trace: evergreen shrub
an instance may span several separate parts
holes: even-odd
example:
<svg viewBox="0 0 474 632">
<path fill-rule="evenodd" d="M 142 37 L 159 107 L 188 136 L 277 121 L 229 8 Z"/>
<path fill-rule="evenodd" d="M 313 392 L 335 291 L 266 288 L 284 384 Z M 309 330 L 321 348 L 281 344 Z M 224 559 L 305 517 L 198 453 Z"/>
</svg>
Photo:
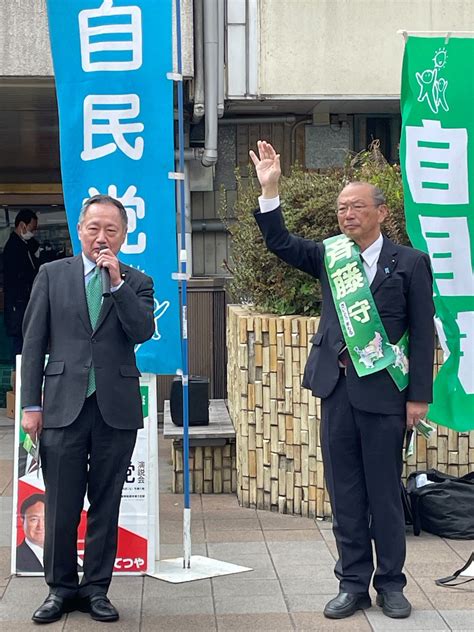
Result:
<svg viewBox="0 0 474 632">
<path fill-rule="evenodd" d="M 227 223 L 232 241 L 232 263 L 227 266 L 232 275 L 229 290 L 232 300 L 249 306 L 259 311 L 283 315 L 296 314 L 311 316 L 319 314 L 321 297 L 319 283 L 308 275 L 293 268 L 281 261 L 267 250 L 256 224 L 253 213 L 258 206 L 259 185 L 254 176 L 244 180 L 237 171 L 237 185 L 238 193 L 234 208 L 235 222 Z M 397 243 L 409 244 L 405 229 L 402 182 L 399 166 L 388 164 L 375 143 L 369 150 L 347 158 L 344 168 L 327 171 L 323 173 L 305 171 L 298 165 L 294 166 L 289 175 L 281 178 L 280 193 L 285 221 L 289 231 L 317 242 L 339 233 L 335 209 L 338 194 L 346 184 L 352 181 L 367 181 L 380 187 L 386 195 L 390 213 L 383 227 L 384 233 Z M 224 202 L 221 207 L 221 216 L 226 222 L 227 210 Z"/>
</svg>

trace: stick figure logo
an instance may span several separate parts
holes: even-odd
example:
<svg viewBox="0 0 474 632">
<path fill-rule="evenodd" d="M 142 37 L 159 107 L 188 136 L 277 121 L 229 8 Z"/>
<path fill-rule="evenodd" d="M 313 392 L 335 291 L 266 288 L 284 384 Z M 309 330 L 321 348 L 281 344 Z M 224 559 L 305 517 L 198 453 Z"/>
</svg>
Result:
<svg viewBox="0 0 474 632">
<path fill-rule="evenodd" d="M 416 78 L 420 88 L 420 92 L 418 98 L 418 102 L 426 101 L 433 113 L 438 113 L 440 107 L 448 113 L 449 107 L 446 97 L 446 92 L 448 85 L 448 81 L 439 75 L 444 68 L 447 62 L 447 52 L 445 48 L 441 48 L 436 51 L 433 58 L 433 68 L 425 70 L 421 72 L 416 72 Z"/>
</svg>

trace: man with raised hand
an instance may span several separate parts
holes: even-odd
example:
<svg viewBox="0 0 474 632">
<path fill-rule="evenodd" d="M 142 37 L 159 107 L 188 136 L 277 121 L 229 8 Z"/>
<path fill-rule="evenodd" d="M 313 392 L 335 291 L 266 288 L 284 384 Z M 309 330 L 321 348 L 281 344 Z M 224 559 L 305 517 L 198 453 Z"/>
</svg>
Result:
<svg viewBox="0 0 474 632">
<path fill-rule="evenodd" d="M 366 182 L 353 182 L 344 187 L 337 199 L 336 211 L 341 234 L 319 243 L 290 234 L 285 226 L 279 199 L 280 157 L 269 142 L 259 140 L 257 153 L 250 151 L 262 191 L 255 217 L 269 250 L 286 262 L 320 280 L 323 303 L 318 331 L 311 340 L 312 346 L 305 370 L 303 386 L 321 399 L 321 442 L 326 482 L 331 501 L 334 531 L 339 555 L 334 571 L 341 584 L 339 594 L 326 605 L 324 613 L 327 618 L 344 618 L 371 606 L 369 587 L 372 577 L 378 604 L 389 618 L 404 618 L 410 615 L 411 605 L 403 594 L 406 578 L 403 572 L 406 551 L 404 517 L 400 489 L 404 434 L 425 416 L 431 398 L 434 344 L 432 277 L 428 256 L 417 250 L 395 244 L 380 232 L 388 211 L 383 191 Z M 375 539 L 376 567 L 374 572 L 371 536 Z"/>
<path fill-rule="evenodd" d="M 22 426 L 34 441 L 40 440 L 40 453 L 46 489 L 45 496 L 46 521 L 44 555 L 45 578 L 51 593 L 33 616 L 35 623 L 48 623 L 59 620 L 65 612 L 76 608 L 90 613 L 92 618 L 99 621 L 116 621 L 120 616 L 107 597 L 116 555 L 119 511 L 122 489 L 136 440 L 137 429 L 143 426 L 142 408 L 134 346 L 151 338 L 154 331 L 152 278 L 122 263 L 116 258 L 127 234 L 127 213 L 121 202 L 108 196 L 96 195 L 85 202 L 80 213 L 78 231 L 83 252 L 75 257 L 46 264 L 41 267 L 35 282 L 24 321 L 24 343 L 22 361 Z M 89 502 L 82 582 L 77 581 L 77 532 L 86 491 Z M 104 294 L 102 271 L 105 267 L 110 278 L 110 293 Z M 45 353 L 50 356 L 44 368 Z M 44 378 L 44 396 L 42 400 L 43 374 Z"/>
</svg>

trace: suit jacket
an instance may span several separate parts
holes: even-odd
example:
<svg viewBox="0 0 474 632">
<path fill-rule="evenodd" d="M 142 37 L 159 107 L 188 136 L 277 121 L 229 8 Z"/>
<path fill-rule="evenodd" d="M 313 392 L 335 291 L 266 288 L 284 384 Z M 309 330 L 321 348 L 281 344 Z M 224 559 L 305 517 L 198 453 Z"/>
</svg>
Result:
<svg viewBox="0 0 474 632">
<path fill-rule="evenodd" d="M 97 403 L 105 422 L 112 427 L 122 429 L 136 429 L 143 426 L 142 408 L 139 387 L 139 371 L 136 365 L 134 346 L 149 339 L 154 332 L 153 302 L 153 283 L 150 277 L 120 262 L 120 268 L 124 282 L 118 291 L 103 300 L 101 311 L 95 329 L 91 327 L 86 299 L 82 255 L 45 264 L 41 268 L 35 281 L 23 325 L 24 341 L 22 357 L 22 381 L 21 398 L 22 406 L 41 405 L 41 392 L 44 373 L 43 424 L 44 428 L 57 428 L 69 425 L 77 418 L 85 401 L 90 365 L 95 367 Z M 44 357 L 49 348 L 49 361 L 44 369 Z"/>
<path fill-rule="evenodd" d="M 16 571 L 21 572 L 44 572 L 43 567 L 31 548 L 28 545 L 24 539 L 23 542 L 16 548 Z"/>
<path fill-rule="evenodd" d="M 23 240 L 13 231 L 5 245 L 3 256 L 4 264 L 5 319 L 6 332 L 10 336 L 21 336 L 23 318 L 37 272 L 37 261 L 33 254 L 35 249 L 31 247 L 30 243 Z"/>
<path fill-rule="evenodd" d="M 409 386 L 400 393 L 386 369 L 359 379 L 351 361 L 347 368 L 347 389 L 350 402 L 355 408 L 372 413 L 399 414 L 404 412 L 406 401 L 431 402 L 434 347 L 434 307 L 432 297 L 432 276 L 429 257 L 419 250 L 395 244 L 385 236 L 375 276 L 370 289 L 390 342 L 395 344 L 408 328 L 409 333 L 410 357 Z M 255 216 L 268 248 L 280 258 L 291 265 L 319 279 L 321 283 L 323 304 L 318 331 L 311 339 L 312 346 L 305 369 L 303 386 L 311 390 L 315 396 L 322 398 L 328 397 L 334 389 L 339 378 L 339 367 L 338 356 L 345 344 L 335 307 L 324 263 L 324 245 L 289 233 L 285 226 L 280 207 L 274 211 L 266 213 L 255 212 Z"/>
</svg>

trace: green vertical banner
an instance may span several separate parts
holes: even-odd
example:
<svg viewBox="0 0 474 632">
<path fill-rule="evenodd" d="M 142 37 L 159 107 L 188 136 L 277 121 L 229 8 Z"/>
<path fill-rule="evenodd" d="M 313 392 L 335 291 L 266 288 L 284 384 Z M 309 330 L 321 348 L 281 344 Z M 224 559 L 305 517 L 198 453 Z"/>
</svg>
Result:
<svg viewBox="0 0 474 632">
<path fill-rule="evenodd" d="M 403 65 L 401 94 L 402 130 L 400 152 L 404 189 L 407 230 L 413 246 L 429 254 L 434 274 L 434 294 L 437 332 L 446 358 L 434 383 L 434 400 L 427 415 L 432 421 L 459 431 L 474 430 L 474 275 L 473 271 L 474 207 L 474 39 L 453 37 L 409 37 L 406 41 Z"/>
</svg>

